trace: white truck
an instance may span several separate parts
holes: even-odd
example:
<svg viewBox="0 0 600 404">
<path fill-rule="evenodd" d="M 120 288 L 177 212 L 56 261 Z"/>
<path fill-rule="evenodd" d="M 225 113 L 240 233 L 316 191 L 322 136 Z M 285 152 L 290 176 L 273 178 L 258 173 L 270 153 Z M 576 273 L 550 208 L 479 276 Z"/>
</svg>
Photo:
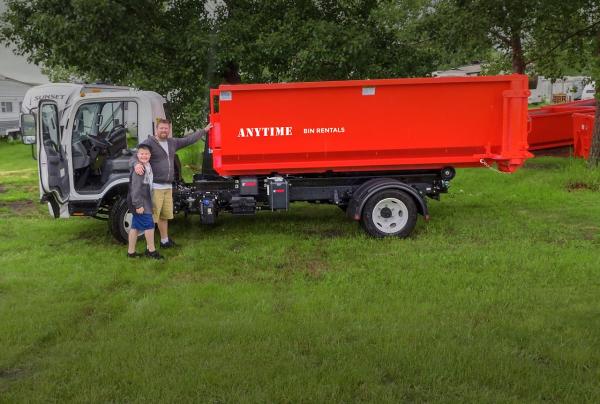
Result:
<svg viewBox="0 0 600 404">
<path fill-rule="evenodd" d="M 251 215 L 261 211 L 287 211 L 292 202 L 324 203 L 340 207 L 349 219 L 359 222 L 366 233 L 374 237 L 408 237 L 416 225 L 418 215 L 429 218 L 428 199 L 439 199 L 447 190 L 457 167 L 483 167 L 496 162 L 501 170 L 512 172 L 530 156 L 526 148 L 526 98 L 529 94 L 525 75 L 492 77 L 361 80 L 342 82 L 284 83 L 256 85 L 224 85 L 210 91 L 210 120 L 214 125 L 204 145 L 203 170 L 194 173 L 192 182 L 182 182 L 180 165 L 176 159 L 173 186 L 174 213 L 198 214 L 201 224 L 212 225 L 221 213 Z M 156 118 L 167 118 L 164 98 L 156 93 L 114 86 L 51 84 L 33 88 L 26 95 L 21 116 L 23 143 L 37 145 L 40 196 L 54 217 L 87 216 L 107 220 L 112 236 L 125 242 L 131 222 L 126 201 L 129 179 L 129 163 L 135 146 L 153 134 Z M 424 102 L 434 95 L 455 100 L 457 91 L 469 89 L 464 102 L 454 103 L 442 122 L 433 110 L 420 108 L 415 96 Z M 376 121 L 372 116 L 386 117 Z"/>
<path fill-rule="evenodd" d="M 33 145 L 38 162 L 40 201 L 48 203 L 50 214 L 57 218 L 88 216 L 108 221 L 109 229 L 115 239 L 126 243 L 131 220 L 126 201 L 129 179 L 129 162 L 135 146 L 154 133 L 156 119 L 168 117 L 165 99 L 156 93 L 112 86 L 64 84 L 50 84 L 31 88 L 24 99 L 21 117 L 22 143 Z M 175 180 L 173 184 L 174 213 L 199 214 L 201 224 L 210 225 L 216 222 L 218 215 L 225 212 L 235 215 L 249 215 L 261 210 L 287 211 L 291 202 L 297 201 L 332 204 L 341 208 L 350 219 L 360 222 L 366 232 L 375 237 L 408 237 L 415 225 L 419 214 L 428 218 L 427 198 L 439 199 L 441 193 L 445 193 L 456 171 L 450 166 L 423 169 L 335 172 L 282 174 L 278 172 L 220 176 L 214 167 L 210 140 L 204 144 L 203 170 L 194 174 L 192 183 L 185 183 L 181 177 L 180 162 L 175 158 Z M 281 117 L 276 113 L 262 115 L 261 119 L 281 122 Z M 269 107 L 268 90 L 254 95 Z M 317 104 L 316 110 L 325 116 L 330 112 Z M 217 119 L 218 115 L 211 102 L 211 119 Z M 281 94 L 287 94 L 286 89 L 274 84 Z M 314 88 L 327 84 L 311 83 Z M 355 88 L 361 89 L 361 83 L 354 83 Z M 231 97 L 218 97 L 225 102 Z M 404 87 L 396 86 L 397 92 Z"/>
<path fill-rule="evenodd" d="M 131 216 L 127 211 L 125 200 L 129 178 L 128 164 L 131 154 L 130 149 L 153 134 L 155 119 L 165 117 L 165 99 L 157 93 L 118 86 L 66 84 L 47 84 L 31 88 L 26 94 L 22 104 L 21 121 L 22 141 L 26 144 L 34 144 L 38 165 L 40 198 L 48 203 L 50 213 L 56 218 L 74 216 L 91 216 L 109 221 L 109 227 L 114 237 L 121 240 L 126 239 Z"/>
</svg>

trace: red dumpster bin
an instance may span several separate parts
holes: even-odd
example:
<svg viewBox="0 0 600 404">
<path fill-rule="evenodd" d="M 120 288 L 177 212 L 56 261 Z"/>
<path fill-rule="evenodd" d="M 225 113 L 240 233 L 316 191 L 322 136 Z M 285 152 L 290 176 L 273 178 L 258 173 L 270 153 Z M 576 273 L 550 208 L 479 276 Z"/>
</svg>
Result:
<svg viewBox="0 0 600 404">
<path fill-rule="evenodd" d="M 587 113 L 577 113 L 573 114 L 574 151 L 574 156 L 587 159 L 589 156 L 592 141 L 593 131 L 595 120 L 595 111 L 591 111 Z"/>
<path fill-rule="evenodd" d="M 527 77 L 523 75 L 502 76 L 401 79 L 238 85 L 223 85 L 211 91 L 211 109 L 210 120 L 214 125 L 209 142 L 213 155 L 214 169 L 223 176 L 267 174 L 276 172 L 280 174 L 435 169 L 448 166 L 473 167 L 496 163 L 500 171 L 513 172 L 530 156 L 527 143 L 527 98 L 529 94 Z"/>
<path fill-rule="evenodd" d="M 544 106 L 544 107 L 529 110 L 529 115 L 531 123 L 531 130 L 528 138 L 529 150 L 534 151 L 572 146 L 574 144 L 573 119 L 573 114 L 578 113 L 586 113 L 591 111 L 595 111 L 595 100 L 592 99 L 561 104 Z"/>
</svg>

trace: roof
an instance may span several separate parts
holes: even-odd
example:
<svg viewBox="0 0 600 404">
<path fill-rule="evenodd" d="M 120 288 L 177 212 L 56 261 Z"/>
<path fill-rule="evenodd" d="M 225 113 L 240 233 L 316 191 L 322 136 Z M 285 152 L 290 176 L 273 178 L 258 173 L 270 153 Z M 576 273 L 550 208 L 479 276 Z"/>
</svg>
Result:
<svg viewBox="0 0 600 404">
<path fill-rule="evenodd" d="M 0 74 L 0 80 L 12 81 L 13 82 L 24 85 L 30 87 L 38 85 L 35 83 L 24 82 L 1 74 Z"/>
<path fill-rule="evenodd" d="M 480 75 L 482 68 L 482 66 L 479 62 L 474 64 L 461 66 L 452 69 L 446 70 L 436 71 L 432 72 L 432 76 L 436 77 L 459 76 L 469 76 Z"/>
<path fill-rule="evenodd" d="M 25 57 L 16 55 L 8 48 L 0 46 L 0 75 L 22 83 L 25 83 L 29 85 L 36 85 L 50 82 L 49 81 L 48 77 L 42 74 L 40 67 L 27 61 Z"/>
</svg>

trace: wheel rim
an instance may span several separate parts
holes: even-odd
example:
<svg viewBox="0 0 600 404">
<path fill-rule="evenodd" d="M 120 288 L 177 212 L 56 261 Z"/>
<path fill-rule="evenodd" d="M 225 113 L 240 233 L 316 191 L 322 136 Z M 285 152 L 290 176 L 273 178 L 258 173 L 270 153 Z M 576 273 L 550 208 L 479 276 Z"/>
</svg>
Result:
<svg viewBox="0 0 600 404">
<path fill-rule="evenodd" d="M 124 216 L 123 219 L 123 227 L 125 230 L 128 234 L 131 228 L 132 220 L 133 216 L 131 212 L 127 211 Z"/>
<path fill-rule="evenodd" d="M 372 216 L 373 223 L 374 223 L 378 230 L 386 234 L 393 234 L 402 230 L 408 222 L 408 209 L 404 203 L 400 199 L 394 198 L 385 198 L 378 202 L 373 209 Z"/>
<path fill-rule="evenodd" d="M 127 235 L 128 234 L 130 233 L 131 228 L 133 216 L 131 212 L 127 211 L 126 212 L 123 218 L 123 227 Z M 144 233 L 145 232 L 141 231 L 138 234 L 138 239 L 142 238 L 144 237 Z"/>
</svg>

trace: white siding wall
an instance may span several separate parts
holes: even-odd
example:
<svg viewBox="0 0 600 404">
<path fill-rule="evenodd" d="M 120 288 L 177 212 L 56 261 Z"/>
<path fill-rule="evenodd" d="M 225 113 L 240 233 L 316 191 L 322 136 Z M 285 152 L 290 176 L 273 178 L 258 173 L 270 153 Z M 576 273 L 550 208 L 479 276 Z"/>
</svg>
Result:
<svg viewBox="0 0 600 404">
<path fill-rule="evenodd" d="M 12 80 L 0 77 L 0 103 L 11 103 L 12 108 L 12 112 L 2 112 L 2 104 L 0 104 L 0 135 L 4 134 L 6 130 L 19 127 L 20 104 L 22 101 L 25 94 L 30 87 L 29 85 Z"/>
</svg>

